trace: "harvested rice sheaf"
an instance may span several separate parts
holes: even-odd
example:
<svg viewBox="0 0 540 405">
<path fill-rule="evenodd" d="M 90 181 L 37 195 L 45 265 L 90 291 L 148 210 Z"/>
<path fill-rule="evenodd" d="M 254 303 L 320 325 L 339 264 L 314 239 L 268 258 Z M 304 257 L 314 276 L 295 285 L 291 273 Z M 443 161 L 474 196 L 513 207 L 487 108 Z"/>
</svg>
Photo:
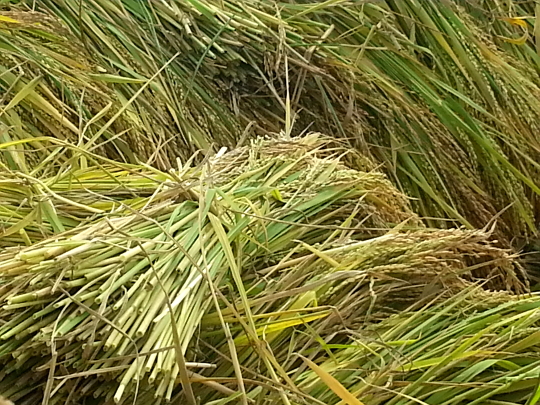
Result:
<svg viewBox="0 0 540 405">
<path fill-rule="evenodd" d="M 388 225 L 410 219 L 413 225 L 417 221 L 403 199 L 390 204 L 384 200 L 396 193 L 385 178 L 377 173 L 361 173 L 346 168 L 328 150 L 323 152 L 324 143 L 313 134 L 301 140 L 285 142 L 260 141 L 205 166 L 190 171 L 181 182 L 156 185 L 153 194 L 132 207 L 122 200 L 122 209 L 28 247 L 8 247 L 0 255 L 2 318 L 5 322 L 0 327 L 0 349 L 6 378 L 1 393 L 22 403 L 44 394 L 38 390 L 20 391 L 11 379 L 47 377 L 51 353 L 57 353 L 57 376 L 80 373 L 116 379 L 115 389 L 105 391 L 104 396 L 120 401 L 127 387 L 132 393 L 134 381 L 141 378 L 142 389 L 153 390 L 169 398 L 179 373 L 174 350 L 158 351 L 173 344 L 170 304 L 174 321 L 179 327 L 179 344 L 188 357 L 194 357 L 188 350 L 204 313 L 211 304 L 211 291 L 232 283 L 234 291 L 243 292 L 241 271 L 262 266 L 295 248 L 300 241 L 312 245 L 326 241 L 328 227 L 339 227 L 345 221 L 350 229 L 363 226 L 370 232 L 381 234 Z M 76 185 L 71 202 L 83 200 L 95 191 Z M 233 249 L 242 247 L 242 257 L 239 263 Z M 108 196 L 104 183 L 95 192 Z M 61 389 L 55 394 L 58 402 L 67 392 Z M 147 196 L 148 190 L 141 188 L 140 197 Z M 136 360 L 136 354 L 153 352 Z M 112 181 L 111 192 L 118 185 Z"/>
<path fill-rule="evenodd" d="M 348 330 L 357 330 L 363 323 L 385 317 L 416 300 L 433 296 L 430 284 L 448 294 L 486 277 L 492 286 L 522 290 L 520 269 L 507 251 L 495 247 L 486 231 L 432 231 L 422 226 L 401 196 L 380 173 L 351 170 L 341 162 L 342 149 L 329 147 L 324 138 L 314 133 L 301 139 L 255 140 L 249 145 L 193 168 L 181 167 L 150 194 L 143 188 L 143 204 L 129 205 L 67 231 L 26 247 L 7 247 L 0 253 L 0 360 L 1 364 L 0 393 L 20 404 L 33 404 L 46 393 L 52 403 L 79 402 L 92 395 L 102 403 L 127 403 L 135 398 L 139 404 L 170 399 L 181 391 L 182 374 L 203 382 L 200 398 L 237 394 L 238 386 L 206 380 L 201 374 L 236 380 L 241 374 L 240 369 L 209 355 L 208 345 L 236 358 L 244 368 L 260 369 L 260 379 L 275 388 L 290 381 L 280 365 L 289 355 L 282 344 L 277 351 L 273 345 L 300 334 L 308 347 L 315 336 L 339 333 L 345 321 Z M 80 188 L 72 199 L 85 198 L 85 188 Z M 290 386 L 282 399 L 299 394 Z M 306 332 L 314 321 L 315 335 Z M 107 196 L 104 184 L 98 191 Z"/>
<path fill-rule="evenodd" d="M 291 403 L 338 404 L 339 398 L 317 370 L 310 371 L 298 355 L 302 355 L 316 362 L 366 404 L 381 404 L 401 391 L 413 397 L 411 404 L 423 399 L 425 394 L 432 392 L 428 383 L 421 395 L 416 396 L 412 388 L 416 380 L 432 381 L 442 392 L 454 373 L 463 373 L 461 382 L 477 387 L 479 391 L 467 392 L 465 388 L 455 389 L 472 399 L 480 392 L 498 398 L 498 394 L 482 387 L 482 377 L 472 371 L 476 359 L 484 360 L 487 368 L 500 357 L 510 359 L 515 355 L 503 353 L 521 339 L 528 339 L 527 331 L 539 334 L 539 299 L 521 300 L 507 291 L 486 291 L 471 282 L 471 274 L 477 283 L 483 273 L 488 279 L 499 271 L 515 282 L 519 267 L 509 253 L 494 246 L 485 232 L 457 230 L 421 231 L 390 233 L 372 239 L 316 250 L 314 245 L 305 256 L 287 260 L 261 271 L 266 282 L 263 289 L 251 300 L 253 318 L 257 320 L 256 334 L 276 362 L 275 371 L 287 388 Z M 244 377 L 267 382 L 272 379 L 272 370 L 264 363 L 264 352 L 246 330 L 240 330 L 233 335 L 239 361 L 244 371 Z M 233 363 L 223 334 L 203 330 L 201 336 L 202 346 L 206 348 L 204 361 L 218 364 L 218 369 L 203 374 L 210 376 L 234 375 Z M 262 384 L 249 390 L 248 398 L 285 403 L 279 396 L 279 385 L 268 386 Z M 526 376 L 528 385 L 537 380 L 518 360 L 505 376 L 517 378 L 509 380 L 508 389 L 520 389 L 519 376 Z M 497 334 L 516 326 L 516 334 L 491 343 L 491 328 L 482 329 L 497 322 Z M 220 314 L 235 327 L 240 322 L 230 307 Z M 203 326 L 218 325 L 218 314 L 214 312 L 203 317 Z M 537 353 L 525 353 L 523 361 L 538 368 Z M 431 377 L 429 369 L 448 364 L 453 368 Z M 498 383 L 505 380 L 494 372 L 486 375 Z M 238 299 L 233 307 L 243 315 L 241 304 Z M 210 393 L 202 402 L 217 399 L 217 395 Z M 477 265 L 467 265 L 467 257 L 474 257 Z M 397 368 L 410 363 L 418 363 L 419 367 Z M 467 345 L 472 345 L 477 349 L 463 352 Z M 476 333 L 483 339 L 481 344 L 475 341 Z M 446 335 L 447 328 L 458 336 Z M 452 383 L 448 383 L 446 391 L 451 392 Z M 441 302 L 440 306 L 434 308 L 434 303 Z M 489 348 L 482 352 L 482 344 Z M 436 326 L 430 331 L 430 322 Z"/>
</svg>

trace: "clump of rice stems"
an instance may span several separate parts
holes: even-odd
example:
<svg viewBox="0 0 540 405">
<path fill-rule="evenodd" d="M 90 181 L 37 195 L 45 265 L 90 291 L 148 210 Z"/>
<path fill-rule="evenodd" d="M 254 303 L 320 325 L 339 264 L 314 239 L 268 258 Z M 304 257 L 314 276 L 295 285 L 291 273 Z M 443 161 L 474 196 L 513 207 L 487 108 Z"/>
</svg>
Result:
<svg viewBox="0 0 540 405">
<path fill-rule="evenodd" d="M 173 101 L 162 86 L 169 78 L 158 78 L 169 60 L 151 70 L 137 69 L 137 55 L 123 54 L 122 59 L 127 67 L 132 66 L 128 71 L 113 69 L 103 59 L 106 55 L 98 54 L 76 35 L 54 15 L 17 9 L 3 11 L 0 23 L 0 87 L 2 91 L 0 123 L 0 142 L 16 142 L 0 154 L 0 158 L 13 170 L 27 171 L 29 167 L 36 166 L 51 154 L 57 153 L 58 146 L 43 138 L 54 137 L 78 146 L 82 149 L 125 162 L 136 163 L 140 160 L 165 169 L 172 167 L 178 155 L 186 160 L 193 151 L 209 145 L 194 141 L 191 126 L 198 126 L 193 117 L 180 115 L 179 109 L 172 106 Z M 62 163 L 73 156 L 72 150 L 57 159 Z M 214 120 L 216 131 L 222 130 L 218 120 Z M 190 148 L 183 147 L 182 142 L 190 142 Z M 191 108 L 194 103 L 188 103 L 185 108 Z"/>
<path fill-rule="evenodd" d="M 178 53 L 155 83 L 167 109 L 178 118 L 182 140 L 176 149 L 236 143 L 252 133 L 278 132 L 284 126 L 288 134 L 310 129 L 347 139 L 350 144 L 383 163 L 392 181 L 406 194 L 416 198 L 413 208 L 433 226 L 448 226 L 442 218 L 480 229 L 501 212 L 497 237 L 505 244 L 516 234 L 535 232 L 538 186 L 538 148 L 536 137 L 540 115 L 539 82 L 530 66 L 538 60 L 530 38 L 522 48 L 499 37 L 514 38 L 525 23 L 532 39 L 533 21 L 513 18 L 533 15 L 530 6 L 517 2 L 487 2 L 477 7 L 464 1 L 390 0 L 375 2 L 282 3 L 278 8 L 270 1 L 228 1 L 207 0 L 140 3 L 129 0 L 79 2 L 74 0 L 39 1 L 39 8 L 59 17 L 112 74 L 138 79 L 137 73 L 147 78 Z M 482 19 L 481 9 L 497 11 Z M 470 17 L 461 6 L 473 10 Z"/>
<path fill-rule="evenodd" d="M 90 394 L 105 401 L 124 402 L 136 396 L 139 401 L 169 399 L 181 382 L 185 389 L 192 370 L 214 366 L 197 360 L 199 353 L 194 338 L 201 326 L 201 318 L 210 307 L 218 308 L 238 296 L 247 316 L 246 332 L 257 337 L 257 323 L 250 318 L 248 282 L 253 271 L 276 261 L 279 256 L 290 255 L 303 246 L 315 246 L 328 240 L 328 229 L 334 229 L 332 239 L 360 240 L 385 233 L 395 223 L 409 222 L 412 228 L 420 227 L 405 198 L 393 199 L 397 192 L 383 176 L 375 172 L 359 172 L 347 168 L 338 160 L 343 150 L 328 148 L 318 134 L 313 134 L 300 140 L 273 141 L 261 140 L 192 170 L 170 173 L 177 181 L 158 185 L 142 207 L 137 200 L 130 205 L 124 200 L 119 210 L 27 247 L 9 247 L 0 252 L 0 314 L 0 360 L 3 364 L 0 393 L 20 404 L 30 404 L 44 394 L 53 404 L 70 400 L 77 401 Z M 88 188 L 106 196 L 115 190 L 116 182 L 91 185 L 97 169 L 86 171 Z M 210 384 L 208 389 L 231 393 L 222 387 Z M 267 359 L 266 366 L 272 368 L 274 363 Z M 83 200 L 89 196 L 80 188 Z M 148 169 L 154 177 L 158 171 Z M 75 189 L 73 199 L 79 198 Z"/>
<path fill-rule="evenodd" d="M 258 271 L 251 285 L 250 311 L 257 322 L 257 333 L 282 367 L 281 374 L 289 377 L 281 381 L 287 388 L 291 403 L 338 403 L 336 399 L 315 374 L 306 377 L 297 353 L 312 359 L 325 358 L 323 366 L 326 371 L 343 369 L 353 375 L 343 381 L 353 385 L 359 374 L 369 377 L 380 369 L 384 376 L 393 353 L 389 348 L 388 359 L 379 359 L 377 352 L 389 344 L 376 333 L 384 334 L 388 322 L 399 325 L 394 316 L 405 324 L 419 315 L 409 307 L 418 307 L 461 295 L 464 290 L 468 290 L 467 300 L 463 300 L 455 314 L 465 325 L 473 308 L 478 310 L 515 300 L 503 287 L 523 290 L 521 270 L 510 253 L 495 246 L 486 232 L 461 230 L 418 230 L 407 232 L 391 232 L 366 240 L 348 243 L 336 240 L 335 245 L 301 245 L 305 252 Z M 267 372 L 250 336 L 239 327 L 245 314 L 238 299 L 236 304 L 222 310 L 220 314 L 235 327 L 231 327 L 239 361 L 244 371 L 244 376 L 266 384 L 259 384 L 248 396 L 256 401 L 271 397 L 279 404 L 279 385 L 270 384 L 271 375 Z M 205 332 L 200 337 L 215 354 L 203 360 L 220 365 L 216 370 L 209 370 L 203 375 L 216 376 L 232 375 L 234 361 L 226 355 L 227 347 L 222 331 Z M 373 372 L 356 365 L 356 359 L 364 359 L 368 354 L 373 357 Z M 348 347 L 354 347 L 350 351 L 359 355 L 350 362 L 342 363 L 337 354 L 345 353 Z M 218 313 L 210 313 L 203 318 L 203 326 L 218 325 Z M 478 283 L 504 290 L 497 293 L 474 288 L 474 293 L 469 291 Z M 375 379 L 371 388 L 376 392 L 386 388 L 387 380 Z M 456 307 L 457 304 L 445 302 L 439 309 Z M 361 390 L 352 390 L 355 397 L 363 398 Z M 365 351 L 357 349 L 367 341 Z M 204 400 L 216 399 L 216 395 L 212 394 Z M 343 383 L 340 373 L 336 378 Z"/>
<path fill-rule="evenodd" d="M 365 403 L 374 404 L 473 404 L 497 403 L 512 404 L 534 403 L 538 395 L 538 373 L 540 362 L 537 353 L 537 337 L 540 332 L 540 300 L 536 297 L 495 303 L 483 300 L 488 308 L 479 310 L 477 304 L 481 299 L 472 288 L 433 307 L 411 309 L 365 329 L 357 334 L 351 334 L 347 344 L 313 345 L 314 349 L 309 356 L 317 366 L 312 369 L 305 363 L 295 370 L 294 379 L 300 389 L 317 399 L 320 403 L 335 404 L 339 402 L 335 387 L 326 384 L 320 377 L 330 375 L 338 381 L 344 389 Z"/>
</svg>

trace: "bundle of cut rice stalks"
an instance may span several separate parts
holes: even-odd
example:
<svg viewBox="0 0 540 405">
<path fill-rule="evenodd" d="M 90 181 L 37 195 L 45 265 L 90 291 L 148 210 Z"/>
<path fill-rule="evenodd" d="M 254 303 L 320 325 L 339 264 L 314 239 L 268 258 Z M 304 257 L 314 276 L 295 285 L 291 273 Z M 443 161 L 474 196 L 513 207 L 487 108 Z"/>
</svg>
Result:
<svg viewBox="0 0 540 405">
<path fill-rule="evenodd" d="M 247 309 L 248 297 L 241 276 L 247 269 L 263 267 L 277 255 L 290 254 L 300 241 L 308 245 L 325 242 L 329 228 L 345 224 L 352 229 L 359 227 L 353 238 L 379 234 L 391 224 L 409 220 L 415 227 L 415 216 L 406 208 L 406 200 L 395 191 L 381 174 L 353 171 L 342 165 L 336 157 L 343 150 L 324 149 L 326 143 L 314 135 L 299 141 L 259 141 L 250 148 L 241 149 L 197 169 L 184 168 L 184 174 L 170 173 L 178 181 L 156 187 L 151 195 L 130 205 L 124 200 L 118 204 L 120 208 L 93 221 L 25 248 L 17 247 L 6 248 L 0 255 L 0 294 L 1 298 L 0 355 L 4 364 L 0 393 L 21 403 L 32 403 L 45 392 L 54 403 L 65 401 L 69 392 L 82 396 L 89 392 L 117 402 L 138 391 L 170 397 L 178 376 L 187 377 L 184 355 L 190 360 L 197 359 L 190 346 L 206 308 L 217 303 L 217 290 L 229 284 L 233 295 L 240 294 Z M 73 392 L 69 376 L 105 377 L 108 382 L 95 391 L 98 378 L 84 379 L 85 386 Z M 90 185 L 73 192 L 70 202 L 88 198 L 94 191 Z M 93 187 L 107 197 L 117 185 L 113 178 L 108 192 L 104 183 Z M 143 187 L 138 198 L 149 192 Z M 171 328 L 171 319 L 178 328 Z"/>
<path fill-rule="evenodd" d="M 119 209 L 27 247 L 7 247 L 0 255 L 0 360 L 2 364 L 0 393 L 20 404 L 33 404 L 44 396 L 49 404 L 81 401 L 91 395 L 103 403 L 150 403 L 182 394 L 187 402 L 195 401 L 191 383 L 202 382 L 205 388 L 195 391 L 202 400 L 225 395 L 231 400 L 239 396 L 248 401 L 243 380 L 244 369 L 257 370 L 256 380 L 287 403 L 289 395 L 306 400 L 283 367 L 289 354 L 281 343 L 300 334 L 304 345 L 334 335 L 341 322 L 354 329 L 367 322 L 387 316 L 407 302 L 433 296 L 433 288 L 449 292 L 464 288 L 475 278 L 489 279 L 493 286 L 522 290 L 520 270 L 507 252 L 495 247 L 485 231 L 432 231 L 421 226 L 405 200 L 379 172 L 350 170 L 339 160 L 344 151 L 314 133 L 302 139 L 260 140 L 194 168 L 183 167 L 162 177 L 169 179 L 150 193 L 144 187 L 133 205 L 121 201 Z M 90 186 L 72 194 L 72 202 L 93 193 Z M 95 189 L 107 197 L 106 184 L 94 184 Z M 210 348 L 215 348 L 233 363 L 213 355 Z"/>
<path fill-rule="evenodd" d="M 365 404 L 409 405 L 421 403 L 439 405 L 484 404 L 499 404 L 512 405 L 537 403 L 540 396 L 539 380 L 540 364 L 538 341 L 540 334 L 540 298 L 536 297 L 524 299 L 495 296 L 470 288 L 437 306 L 411 309 L 363 330 L 359 333 L 350 333 L 347 343 L 335 344 L 329 339 L 319 344 L 312 344 L 304 353 L 309 359 L 300 360 L 291 356 L 287 370 L 293 373 L 291 378 L 302 391 L 316 398 L 320 404 L 338 404 L 340 399 L 361 398 Z M 296 345 L 291 350 L 300 350 Z"/>
<path fill-rule="evenodd" d="M 220 316 L 230 323 L 239 363 L 250 387 L 246 396 L 257 403 L 284 403 L 329 404 L 338 403 L 339 397 L 331 392 L 341 392 L 326 374 L 330 373 L 365 404 L 380 404 L 397 394 L 393 391 L 406 387 L 404 393 L 422 399 L 404 385 L 392 386 L 392 378 L 400 370 L 399 378 L 409 381 L 431 378 L 435 387 L 445 387 L 447 375 L 472 366 L 469 361 L 478 357 L 489 359 L 486 367 L 526 334 L 532 324 L 531 332 L 540 331 L 538 300 L 532 301 L 535 310 L 524 315 L 529 300 L 520 305 L 517 297 L 506 292 L 491 292 L 477 288 L 468 280 L 488 280 L 499 272 L 515 283 L 514 288 L 521 288 L 515 272 L 519 272 L 519 267 L 508 253 L 493 246 L 486 232 L 461 230 L 431 231 L 418 230 L 404 233 L 391 232 L 368 240 L 346 244 L 340 241 L 326 249 L 311 245 L 304 254 L 259 271 L 264 288 L 250 300 L 252 317 L 257 320 L 257 338 L 240 327 L 243 320 L 236 313 L 246 316 L 240 300 L 220 313 L 210 313 L 203 318 L 202 326 L 219 325 Z M 203 373 L 218 380 L 228 375 L 230 383 L 234 374 L 235 361 L 227 352 L 226 335 L 221 331 L 206 332 L 203 327 L 200 345 L 210 352 L 201 361 L 218 364 L 218 369 Z M 515 322 L 516 336 L 493 344 L 488 330 L 482 330 L 488 323 L 507 316 Z M 455 358 L 454 368 L 432 377 L 421 374 L 429 367 L 443 363 L 439 357 L 454 347 L 456 351 L 448 354 L 449 361 Z M 262 340 L 267 355 L 277 359 L 279 384 L 272 381 L 272 370 L 267 368 L 256 338 Z M 481 380 L 476 373 L 463 371 L 462 382 L 481 388 Z M 446 328 L 453 327 L 454 322 L 460 322 L 456 339 L 438 348 L 446 337 Z M 477 351 L 457 351 L 460 340 L 469 338 Z M 511 370 L 524 378 L 533 378 L 519 361 Z M 417 318 L 438 324 L 435 330 L 417 328 Z M 492 307 L 502 303 L 501 309 L 493 309 L 494 316 L 476 315 L 474 311 Z M 526 364 L 540 365 L 535 355 L 526 354 Z M 396 366 L 409 362 L 423 366 L 397 370 Z M 474 342 L 475 332 L 486 334 L 481 342 Z M 302 355 L 322 366 L 323 372 L 309 361 L 302 362 Z M 446 301 L 432 311 L 433 303 L 442 300 L 451 300 L 457 296 L 455 301 Z M 217 395 L 210 393 L 202 402 L 217 400 Z M 409 333 L 422 342 L 409 351 L 409 345 L 416 343 Z M 393 336 L 387 335 L 387 329 L 398 324 Z M 444 310 L 451 312 L 453 318 L 444 318 Z M 440 311 L 445 324 L 434 317 Z M 525 326 L 518 320 L 533 318 Z M 508 386 L 520 388 L 517 379 Z M 425 392 L 432 392 L 428 383 Z M 429 346 L 434 338 L 439 340 Z"/>
</svg>

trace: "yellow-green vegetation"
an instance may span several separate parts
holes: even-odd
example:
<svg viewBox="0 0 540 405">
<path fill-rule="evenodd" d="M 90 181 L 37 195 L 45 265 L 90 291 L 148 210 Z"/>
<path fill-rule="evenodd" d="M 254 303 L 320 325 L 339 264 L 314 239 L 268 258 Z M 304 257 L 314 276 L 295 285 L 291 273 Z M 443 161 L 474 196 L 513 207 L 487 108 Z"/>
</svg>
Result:
<svg viewBox="0 0 540 405">
<path fill-rule="evenodd" d="M 200 404 L 535 405 L 540 401 L 540 300 L 530 289 L 531 277 L 512 245 L 536 236 L 538 224 L 540 88 L 540 6 L 528 1 L 468 0 L 293 1 L 243 0 L 13 0 L 0 3 L 0 396 L 20 404 Z"/>
<path fill-rule="evenodd" d="M 527 2 L 467 1 L 395 0 L 367 2 L 273 2 L 269 1 L 173 0 L 150 2 L 124 0 L 80 2 L 73 0 L 15 1 L 16 11 L 29 7 L 61 20 L 67 32 L 55 28 L 52 43 L 19 34 L 20 25 L 3 22 L 2 42 L 22 42 L 5 68 L 19 66 L 20 87 L 3 78 L 8 101 L 42 75 L 46 80 L 34 89 L 64 116 L 71 110 L 71 124 L 57 133 L 87 128 L 74 134 L 87 149 L 102 145 L 132 162 L 132 153 L 163 168 L 170 167 L 177 155 L 186 158 L 198 149 L 208 150 L 224 145 L 231 146 L 251 135 L 282 131 L 299 133 L 307 129 L 340 137 L 384 165 L 387 174 L 400 190 L 415 199 L 415 210 L 434 226 L 455 225 L 436 218 L 449 218 L 468 226 L 482 227 L 503 210 L 497 230 L 499 239 L 511 240 L 515 233 L 535 233 L 536 223 L 538 160 L 537 123 L 540 117 L 538 62 L 534 41 L 534 7 Z M 85 80 L 88 90 L 65 88 L 77 69 L 52 69 L 60 63 L 47 50 L 67 41 L 80 51 L 66 56 L 86 62 Z M 105 99 L 96 92 L 99 87 L 110 90 Z"/>
</svg>

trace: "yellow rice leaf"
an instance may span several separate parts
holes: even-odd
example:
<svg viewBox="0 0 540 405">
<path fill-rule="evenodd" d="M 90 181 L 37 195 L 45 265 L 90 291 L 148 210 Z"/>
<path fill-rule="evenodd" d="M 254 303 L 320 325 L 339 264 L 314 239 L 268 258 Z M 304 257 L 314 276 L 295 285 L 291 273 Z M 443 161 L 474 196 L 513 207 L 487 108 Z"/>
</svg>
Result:
<svg viewBox="0 0 540 405">
<path fill-rule="evenodd" d="M 330 389 L 348 405 L 365 405 L 351 393 L 336 379 L 316 364 L 307 358 L 301 355 L 299 355 L 319 377 Z"/>
<path fill-rule="evenodd" d="M 302 246 L 323 260 L 335 268 L 339 267 L 340 263 L 335 260 L 325 253 L 309 245 L 302 241 L 298 241 Z"/>
<path fill-rule="evenodd" d="M 8 104 L 4 109 L 4 113 L 5 112 L 16 106 L 24 99 L 33 92 L 35 88 L 42 80 L 42 76 L 37 76 L 29 82 L 23 86 Z"/>
<path fill-rule="evenodd" d="M 504 17 L 500 19 L 502 20 L 516 26 L 520 26 L 524 28 L 528 27 L 527 26 L 525 19 L 529 17 Z"/>
<path fill-rule="evenodd" d="M 42 48 L 41 52 L 42 52 L 58 61 L 63 64 L 70 67 L 83 70 L 87 70 L 90 68 L 73 59 L 71 59 L 58 53 L 54 52 L 51 50 L 46 48 Z"/>
<path fill-rule="evenodd" d="M 529 36 L 527 28 L 527 24 L 525 20 L 530 17 L 505 17 L 499 19 L 506 22 L 512 25 L 519 26 L 524 29 L 524 33 L 522 37 L 516 39 L 512 38 L 498 36 L 503 40 L 512 44 L 521 45 L 525 44 Z"/>
<path fill-rule="evenodd" d="M 396 234 L 400 233 L 408 222 L 410 222 L 411 218 L 408 218 L 398 224 L 393 228 L 388 231 L 388 234 Z"/>
<path fill-rule="evenodd" d="M 537 345 L 539 344 L 540 340 L 540 331 L 538 331 L 534 333 L 530 335 L 529 335 L 523 339 L 509 347 L 510 348 L 505 349 L 506 352 L 517 353 L 521 352 L 526 349 L 527 349 L 532 346 Z"/>
<path fill-rule="evenodd" d="M 23 229 L 34 221 L 36 215 L 36 211 L 34 210 L 33 210 L 21 220 L 4 231 L 0 233 L 0 238 L 2 238 L 13 234 Z"/>
<path fill-rule="evenodd" d="M 327 316 L 331 311 L 325 311 L 325 312 L 317 314 L 294 318 L 295 319 L 288 319 L 275 323 L 269 325 L 265 325 L 256 329 L 257 336 L 261 336 L 263 333 L 270 334 L 276 332 L 298 325 L 310 322 Z M 243 334 L 234 339 L 235 344 L 240 345 L 244 345 L 248 343 L 247 335 Z"/>
<path fill-rule="evenodd" d="M 519 38 L 515 39 L 506 37 L 499 36 L 499 38 L 500 38 L 506 42 L 518 45 L 522 45 L 525 44 L 528 38 L 528 32 L 525 32 L 523 36 Z"/>
<path fill-rule="evenodd" d="M 0 16 L 0 22 L 10 23 L 14 23 L 18 24 L 21 22 L 19 21 L 14 19 L 7 16 L 1 15 Z"/>
<path fill-rule="evenodd" d="M 104 81 L 102 82 L 117 83 L 127 83 L 142 84 L 146 82 L 148 80 L 144 79 L 140 79 L 120 76 L 116 75 L 108 74 L 91 74 L 90 77 L 95 78 L 93 79 Z"/>
</svg>

